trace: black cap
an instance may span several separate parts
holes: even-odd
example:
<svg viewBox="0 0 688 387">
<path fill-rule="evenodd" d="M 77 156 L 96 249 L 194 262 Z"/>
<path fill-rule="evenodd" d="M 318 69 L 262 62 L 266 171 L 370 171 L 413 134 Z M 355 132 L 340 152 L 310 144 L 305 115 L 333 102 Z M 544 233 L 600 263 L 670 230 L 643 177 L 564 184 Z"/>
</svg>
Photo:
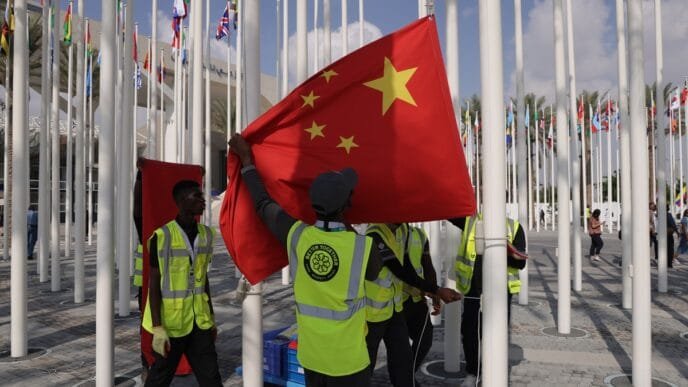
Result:
<svg viewBox="0 0 688 387">
<path fill-rule="evenodd" d="M 309 192 L 312 206 L 318 215 L 330 215 L 341 209 L 345 206 L 350 195 L 357 183 L 358 177 L 355 171 L 351 168 L 346 168 L 340 171 L 331 171 L 323 173 L 316 177 L 311 186 Z"/>
</svg>

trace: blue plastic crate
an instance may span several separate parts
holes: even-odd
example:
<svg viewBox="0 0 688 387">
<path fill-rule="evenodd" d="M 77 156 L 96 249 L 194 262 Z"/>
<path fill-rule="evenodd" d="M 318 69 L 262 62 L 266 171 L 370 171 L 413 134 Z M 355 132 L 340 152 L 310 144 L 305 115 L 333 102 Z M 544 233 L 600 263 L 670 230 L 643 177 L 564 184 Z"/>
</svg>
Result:
<svg viewBox="0 0 688 387">
<path fill-rule="evenodd" d="M 285 356 L 289 340 L 285 338 L 278 337 L 273 339 L 264 341 L 263 356 L 263 367 L 264 373 L 274 375 L 280 377 L 285 377 L 286 373 L 285 371 L 287 367 L 286 356 Z"/>
<path fill-rule="evenodd" d="M 286 386 L 287 387 L 305 387 L 305 384 L 296 382 L 294 381 L 287 381 Z"/>
<path fill-rule="evenodd" d="M 287 361 L 288 365 L 287 372 L 287 378 L 288 382 L 295 382 L 305 384 L 305 380 L 304 369 L 300 364 L 297 358 L 297 345 L 295 341 L 292 341 L 289 345 L 287 353 Z"/>
</svg>

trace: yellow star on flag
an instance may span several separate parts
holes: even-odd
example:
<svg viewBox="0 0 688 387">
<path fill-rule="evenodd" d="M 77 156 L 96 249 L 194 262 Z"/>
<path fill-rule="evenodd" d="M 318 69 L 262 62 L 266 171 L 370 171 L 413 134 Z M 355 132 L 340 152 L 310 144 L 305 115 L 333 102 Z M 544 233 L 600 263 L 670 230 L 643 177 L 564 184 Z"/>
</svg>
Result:
<svg viewBox="0 0 688 387">
<path fill-rule="evenodd" d="M 337 145 L 338 148 L 344 148 L 349 155 L 351 148 L 358 147 L 360 146 L 354 142 L 354 136 L 348 137 L 341 137 L 340 135 L 340 144 Z"/>
<path fill-rule="evenodd" d="M 314 120 L 311 127 L 309 128 L 303 129 L 307 132 L 310 133 L 310 139 L 313 140 L 314 138 L 319 136 L 324 138 L 323 129 L 327 126 L 325 125 L 318 125 Z"/>
<path fill-rule="evenodd" d="M 303 107 L 307 106 L 307 105 L 313 108 L 314 108 L 314 101 L 320 97 L 316 95 L 315 96 L 313 91 L 311 91 L 309 95 L 302 95 L 301 98 L 302 98 L 304 102 L 302 106 Z"/>
<path fill-rule="evenodd" d="M 325 78 L 325 79 L 328 84 L 331 78 L 331 77 L 339 75 L 335 71 L 330 69 L 325 71 L 321 74 L 321 77 Z"/>
<path fill-rule="evenodd" d="M 384 116 L 395 100 L 399 99 L 412 105 L 417 106 L 413 97 L 407 88 L 406 85 L 415 72 L 418 67 L 410 68 L 405 70 L 397 71 L 389 58 L 385 57 L 384 64 L 384 72 L 382 77 L 363 84 L 366 86 L 379 91 L 383 93 L 382 113 Z"/>
</svg>

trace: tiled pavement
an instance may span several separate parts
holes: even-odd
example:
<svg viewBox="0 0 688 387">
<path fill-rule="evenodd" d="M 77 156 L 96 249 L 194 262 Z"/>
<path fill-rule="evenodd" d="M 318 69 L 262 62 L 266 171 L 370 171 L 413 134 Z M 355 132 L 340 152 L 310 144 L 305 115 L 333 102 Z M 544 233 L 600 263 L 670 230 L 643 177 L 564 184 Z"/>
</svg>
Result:
<svg viewBox="0 0 688 387">
<path fill-rule="evenodd" d="M 600 262 L 593 264 L 584 258 L 583 271 L 583 291 L 572 293 L 571 326 L 586 331 L 583 338 L 566 338 L 546 336 L 542 329 L 555 326 L 557 309 L 556 232 L 529 233 L 530 267 L 530 305 L 520 307 L 514 298 L 511 332 L 510 359 L 510 383 L 514 386 L 604 386 L 606 377 L 631 371 L 632 331 L 631 312 L 619 308 L 621 292 L 620 268 L 613 263 L 620 256 L 621 244 L 613 235 L 605 235 L 605 245 Z M 87 247 L 86 268 L 86 304 L 73 305 L 72 282 L 72 260 L 63 261 L 62 292 L 51 293 L 49 282 L 39 283 L 34 262 L 29 264 L 29 348 L 47 348 L 48 354 L 16 362 L 0 357 L 0 386 L 72 386 L 92 380 L 95 372 L 95 246 Z M 653 376 L 678 386 L 688 386 L 688 338 L 681 338 L 681 334 L 688 331 L 688 263 L 670 270 L 669 293 L 652 292 L 652 362 Z M 218 245 L 216 259 L 210 275 L 213 298 L 220 330 L 217 346 L 222 376 L 226 386 L 241 386 L 241 378 L 233 372 L 241 361 L 241 308 L 232 299 L 237 283 L 233 266 L 223 246 Z M 123 376 L 121 385 L 134 385 L 139 372 L 138 337 L 138 315 L 115 320 L 115 368 L 117 376 Z M 265 283 L 264 326 L 265 330 L 294 323 L 292 288 L 280 285 L 279 275 L 275 275 Z M 0 261 L 0 352 L 9 350 L 10 323 L 9 262 Z M 434 345 L 426 361 L 440 360 L 442 356 L 443 326 L 435 327 Z M 460 379 L 441 380 L 422 373 L 417 377 L 422 386 L 456 386 Z M 374 386 L 388 386 L 384 353 L 382 349 L 374 378 Z M 191 376 L 175 379 L 174 386 L 196 386 L 195 379 Z M 656 287 L 656 268 L 652 267 L 653 287 Z M 136 302 L 132 295 L 131 309 L 136 310 Z M 590 242 L 586 239 L 583 243 L 584 251 Z"/>
</svg>

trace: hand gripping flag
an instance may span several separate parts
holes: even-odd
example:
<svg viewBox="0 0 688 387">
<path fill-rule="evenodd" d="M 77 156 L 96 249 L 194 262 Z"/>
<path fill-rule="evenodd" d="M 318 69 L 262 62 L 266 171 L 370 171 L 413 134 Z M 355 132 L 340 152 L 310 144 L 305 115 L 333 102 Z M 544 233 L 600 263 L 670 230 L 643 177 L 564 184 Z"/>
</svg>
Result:
<svg viewBox="0 0 688 387">
<path fill-rule="evenodd" d="M 249 125 L 242 135 L 251 145 L 256 166 L 271 196 L 292 216 L 307 222 L 316 220 L 307 192 L 311 183 L 319 173 L 346 167 L 353 167 L 359 175 L 359 182 L 352 197 L 352 207 L 346 214 L 346 221 L 353 223 L 426 221 L 475 214 L 476 204 L 463 153 L 438 40 L 435 19 L 430 16 L 419 20 L 350 54 L 320 71 L 299 86 L 289 95 Z M 220 228 L 231 256 L 241 271 L 252 284 L 260 281 L 287 264 L 286 251 L 257 216 L 249 192 L 241 179 L 239 162 L 234 155 L 228 158 L 229 183 L 220 214 Z"/>
</svg>

